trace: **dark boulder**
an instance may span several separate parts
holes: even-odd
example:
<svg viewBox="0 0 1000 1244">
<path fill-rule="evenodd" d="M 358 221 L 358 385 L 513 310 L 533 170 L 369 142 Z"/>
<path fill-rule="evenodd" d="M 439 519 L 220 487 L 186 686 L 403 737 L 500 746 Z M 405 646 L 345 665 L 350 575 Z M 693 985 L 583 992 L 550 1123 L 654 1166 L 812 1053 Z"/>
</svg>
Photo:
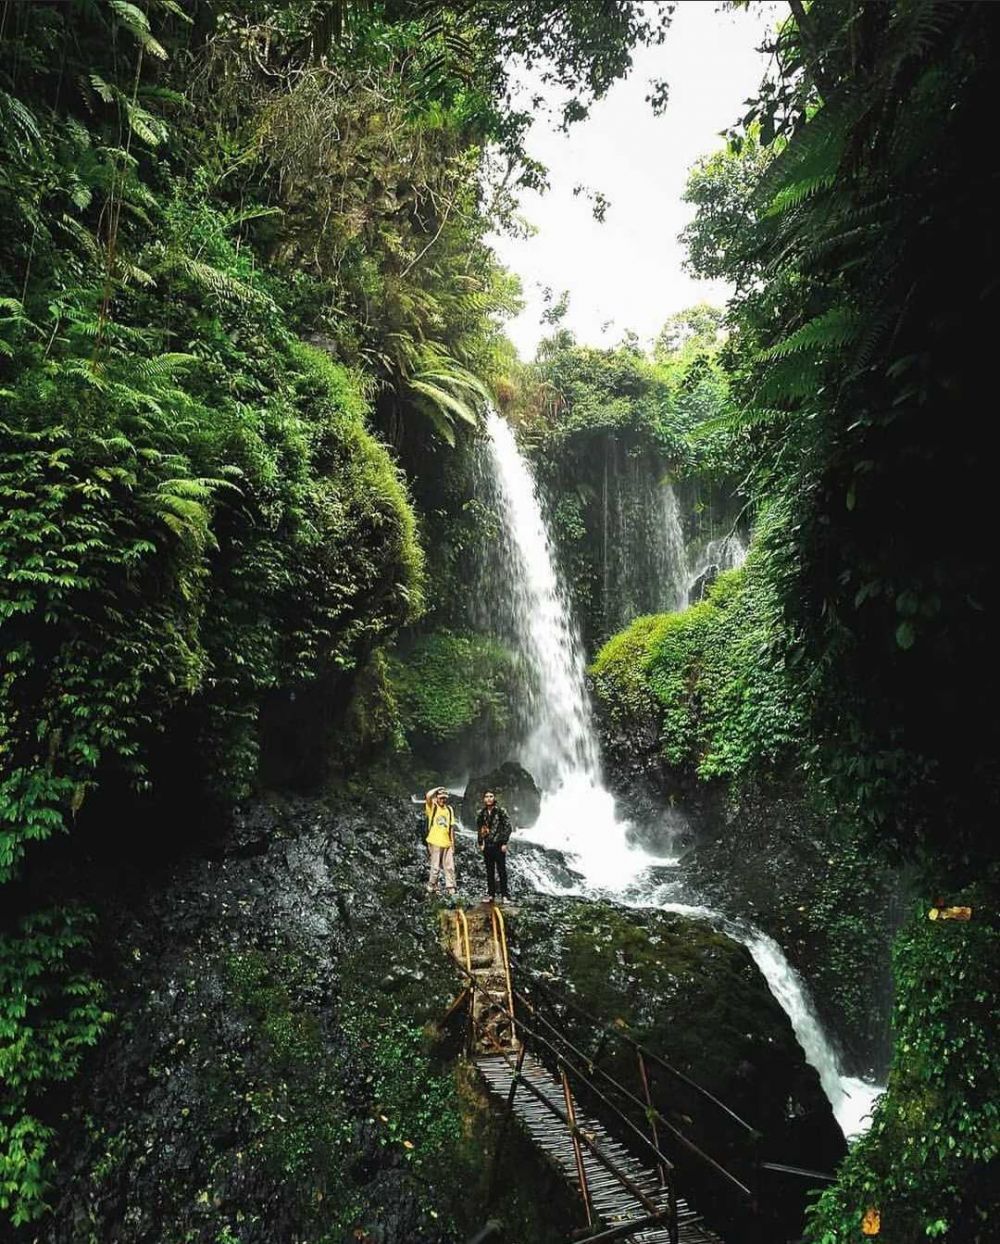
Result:
<svg viewBox="0 0 1000 1244">
<path fill-rule="evenodd" d="M 846 1146 L 816 1071 L 807 1062 L 788 1020 L 746 948 L 707 921 L 667 912 L 546 896 L 544 901 L 527 901 L 513 923 L 519 986 L 552 1004 L 576 1045 L 637 1098 L 643 1094 L 635 1050 L 621 1034 L 626 1034 L 675 1068 L 679 1076 L 654 1063 L 647 1066 L 654 1104 L 671 1126 L 660 1136 L 677 1167 L 680 1190 L 731 1240 L 744 1240 L 748 1208 L 726 1178 L 690 1148 L 695 1146 L 751 1188 L 758 1182 L 757 1159 L 832 1173 Z M 810 1181 L 780 1187 L 760 1173 L 760 1198 L 770 1240 L 798 1238 Z M 609 1026 L 604 1040 L 584 1013 Z M 750 1132 L 718 1105 L 719 1101 L 750 1125 Z M 692 1087 L 692 1080 L 715 1097 L 716 1103 Z M 600 1115 L 601 1102 L 586 1103 Z"/>
<path fill-rule="evenodd" d="M 541 802 L 541 793 L 530 773 L 516 762 L 508 761 L 485 774 L 472 776 L 467 785 L 464 798 L 464 811 L 466 819 L 471 823 L 482 801 L 483 792 L 491 790 L 496 794 L 498 802 L 508 810 L 513 825 L 517 827 L 529 827 L 535 824 L 540 814 Z"/>
</svg>

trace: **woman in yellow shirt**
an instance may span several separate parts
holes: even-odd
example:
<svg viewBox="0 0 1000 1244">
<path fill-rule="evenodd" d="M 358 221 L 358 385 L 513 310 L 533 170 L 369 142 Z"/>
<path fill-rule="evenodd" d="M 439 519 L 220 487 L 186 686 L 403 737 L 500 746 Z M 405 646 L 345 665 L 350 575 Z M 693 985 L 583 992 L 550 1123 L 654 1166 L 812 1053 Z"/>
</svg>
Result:
<svg viewBox="0 0 1000 1244">
<path fill-rule="evenodd" d="M 428 893 L 436 892 L 439 873 L 443 873 L 447 895 L 455 895 L 454 835 L 455 815 L 448 801 L 448 793 L 442 786 L 428 790 L 425 796 L 425 810 L 428 828 L 426 840 L 429 856 L 429 876 L 427 886 Z"/>
</svg>

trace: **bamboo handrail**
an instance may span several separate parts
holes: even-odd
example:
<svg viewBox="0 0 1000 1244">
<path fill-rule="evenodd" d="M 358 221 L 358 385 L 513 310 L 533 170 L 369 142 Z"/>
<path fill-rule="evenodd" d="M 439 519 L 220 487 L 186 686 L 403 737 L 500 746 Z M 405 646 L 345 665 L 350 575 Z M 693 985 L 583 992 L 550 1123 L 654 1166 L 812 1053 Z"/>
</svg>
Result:
<svg viewBox="0 0 1000 1244">
<path fill-rule="evenodd" d="M 511 1019 L 511 1032 L 512 1040 L 516 1039 L 515 1022 L 513 1017 L 515 1009 L 504 917 L 499 907 L 495 904 L 491 904 L 491 920 L 495 945 L 500 954 L 504 969 L 506 989 Z"/>
<path fill-rule="evenodd" d="M 471 949 L 467 918 L 464 910 L 459 906 L 456 910 L 458 922 L 460 940 L 464 946 L 464 950 L 466 962 L 466 969 L 470 976 L 472 975 L 471 964 Z"/>
<path fill-rule="evenodd" d="M 655 1205 L 648 1197 L 624 1172 L 620 1171 L 593 1138 L 566 1115 L 527 1078 L 520 1071 L 526 1046 L 522 1043 L 518 1055 L 517 1063 L 513 1065 L 514 1082 L 509 1099 L 512 1103 L 517 1083 L 522 1085 L 569 1129 L 577 1142 L 582 1141 L 594 1156 L 643 1207 L 648 1213 L 661 1219 L 676 1210 L 663 1209 Z M 501 1047 L 485 1029 L 483 1035 L 495 1048 L 498 1055 L 503 1058 L 508 1067 L 512 1067 L 510 1051 Z M 471 990 L 479 987 L 473 978 Z"/>
<path fill-rule="evenodd" d="M 589 1088 L 614 1115 L 632 1131 L 668 1170 L 673 1170 L 673 1163 L 666 1155 L 654 1147 L 648 1137 L 612 1102 L 583 1075 L 548 1039 L 526 1024 L 521 1020 L 520 1024 L 522 1032 L 529 1036 L 536 1045 L 547 1048 L 559 1063 L 565 1063 L 572 1073 L 587 1084 Z M 472 973 L 468 973 L 471 991 L 482 988 Z M 509 1015 L 508 1009 L 494 999 L 493 1004 L 505 1015 Z M 499 1053 L 507 1054 L 486 1032 L 486 1036 Z M 461 971 L 466 971 L 457 957 L 451 956 Z M 623 1087 L 621 1091 L 628 1093 Z M 670 1125 L 663 1121 L 669 1129 Z"/>
<path fill-rule="evenodd" d="M 655 1119 L 682 1145 L 708 1165 L 752 1201 L 754 1197 L 752 1190 L 686 1136 L 658 1111 L 654 1107 L 647 1108 L 644 1103 L 603 1068 L 595 1066 L 591 1069 L 603 1078 L 640 1110 L 643 1115 Z M 556 1036 L 573 1055 L 587 1066 L 591 1066 L 585 1055 L 580 1051 L 519 992 L 516 996 L 530 1008 L 532 1014 L 553 1032 Z M 669 1169 L 673 1166 L 635 1124 L 617 1107 L 606 1099 L 591 1082 L 587 1086 L 626 1123 L 660 1159 L 666 1161 Z M 587 1082 L 578 1069 L 575 1073 Z"/>
</svg>

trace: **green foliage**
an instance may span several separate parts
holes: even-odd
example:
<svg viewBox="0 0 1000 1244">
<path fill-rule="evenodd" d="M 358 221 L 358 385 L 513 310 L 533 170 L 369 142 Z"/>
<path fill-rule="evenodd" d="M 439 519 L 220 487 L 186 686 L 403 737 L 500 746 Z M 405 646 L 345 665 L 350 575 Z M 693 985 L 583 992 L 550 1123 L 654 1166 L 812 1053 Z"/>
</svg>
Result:
<svg viewBox="0 0 1000 1244">
<path fill-rule="evenodd" d="M 794 755 L 802 726 L 802 706 L 789 683 L 783 666 L 780 625 L 773 592 L 753 553 L 744 568 L 721 575 L 704 601 L 679 613 L 640 618 L 602 647 L 591 669 L 595 691 L 614 724 L 639 729 L 650 720 L 656 723 L 663 757 L 670 766 L 705 779 L 739 776 L 776 767 Z"/>
<path fill-rule="evenodd" d="M 289 339 L 267 298 L 237 306 L 175 280 L 170 294 L 177 336 L 186 317 L 212 315 L 215 341 L 192 337 L 182 365 L 162 355 L 149 362 L 111 350 L 93 383 L 70 349 L 58 360 L 29 354 L 8 396 L 1 482 L 5 503 L 0 539 L 6 584 L 4 636 L 9 653 L 0 736 L 9 761 L 2 780 L 3 866 L 9 876 L 27 840 L 46 836 L 79 806 L 104 765 L 121 764 L 137 783 L 146 777 L 145 750 L 172 708 L 200 705 L 205 753 L 222 788 L 245 791 L 254 773 L 256 712 L 264 690 L 351 665 L 360 646 L 419 609 L 422 557 L 406 492 L 389 457 L 363 428 L 363 404 L 349 375 L 324 356 Z M 218 214 L 178 197 L 168 206 L 166 253 L 185 231 L 209 261 L 244 275 Z M 243 349 L 227 343 L 226 324 L 239 324 Z M 246 400 L 256 388 L 259 406 Z"/>
<path fill-rule="evenodd" d="M 996 1206 L 995 1176 L 1000 1150 L 1000 1066 L 995 1039 L 995 1010 L 1000 990 L 1000 947 L 991 897 L 984 889 L 974 889 L 957 900 L 973 905 L 972 922 L 930 921 L 924 905 L 898 937 L 893 957 L 897 992 L 894 1022 L 896 1041 L 888 1091 L 877 1106 L 870 1131 L 854 1144 L 840 1171 L 837 1184 L 819 1197 L 806 1237 L 815 1244 L 834 1244 L 859 1238 L 862 1214 L 872 1206 L 880 1211 L 881 1235 L 887 1244 L 907 1244 L 933 1237 L 978 1244 L 991 1240 Z"/>
<path fill-rule="evenodd" d="M 744 450 L 742 434 L 733 435 L 724 422 L 730 409 L 729 382 L 720 362 L 722 312 L 702 304 L 671 318 L 657 341 L 652 362 L 632 340 L 608 350 L 579 346 L 563 331 L 541 344 L 535 363 L 509 373 L 505 402 L 551 501 L 550 523 L 586 641 L 596 643 L 639 612 L 658 606 L 656 581 L 663 568 L 650 563 L 650 530 L 663 521 L 657 490 L 665 480 L 687 480 L 695 494 L 717 488 L 730 495 Z M 635 577 L 646 578 L 646 594 L 624 591 L 609 570 L 611 563 L 631 565 Z M 687 537 L 713 538 L 720 532 L 689 517 Z"/>
<path fill-rule="evenodd" d="M 418 1171 L 432 1172 L 445 1155 L 451 1156 L 463 1128 L 453 1069 L 434 1064 L 428 1031 L 395 1009 L 372 1000 L 366 1005 L 356 1001 L 342 1016 L 343 1032 L 349 1041 L 362 1050 L 372 1068 L 371 1097 L 382 1126 L 380 1130 L 380 1145 L 402 1145 L 406 1160 Z"/>
<path fill-rule="evenodd" d="M 786 520 L 772 531 L 766 555 L 795 646 L 789 661 L 809 701 L 814 767 L 824 771 L 839 803 L 850 804 L 880 845 L 973 878 L 989 855 L 1000 787 L 992 696 L 997 677 L 989 506 L 991 462 L 962 430 L 962 420 L 992 383 L 990 339 L 985 329 L 997 292 L 998 257 L 990 223 L 996 210 L 996 154 L 980 145 L 978 128 L 1000 57 L 996 17 L 983 6 L 954 6 L 935 0 L 868 6 L 853 0 L 795 7 L 774 40 L 781 72 L 762 87 L 726 151 L 698 167 L 688 189 L 698 213 L 688 232 L 692 265 L 702 276 L 725 277 L 737 286 L 726 349 L 737 413 L 730 422 L 752 442 L 752 484 L 758 504 L 778 505 Z"/>
<path fill-rule="evenodd" d="M 330 1180 L 342 1179 L 352 1149 L 353 1131 L 350 1120 L 332 1107 L 339 1094 L 338 1069 L 332 1065 L 318 1019 L 289 986 L 290 980 L 300 984 L 307 978 L 302 964 L 294 955 L 274 956 L 251 950 L 230 956 L 226 966 L 233 1007 L 252 1025 L 255 1036 L 250 1090 L 243 1095 L 252 1120 L 250 1150 L 265 1170 L 282 1179 L 310 1181 L 319 1170 Z"/>
<path fill-rule="evenodd" d="M 558 336 L 550 342 L 543 343 L 532 376 L 539 394 L 529 394 L 529 404 L 522 417 L 525 435 L 533 442 L 536 424 L 538 437 L 563 445 L 575 432 L 608 429 L 644 431 L 651 435 L 655 433 L 658 409 L 665 395 L 648 360 L 628 345 L 609 350 L 566 343 Z M 544 402 L 546 392 L 554 395 L 551 404 Z"/>
<path fill-rule="evenodd" d="M 52 1083 L 69 1080 L 76 1075 L 87 1049 L 96 1043 L 112 1016 L 101 1006 L 103 990 L 85 968 L 94 913 L 81 910 L 51 909 L 25 916 L 12 931 L 0 936 L 0 1084 L 0 1208 L 15 1226 L 42 1215 L 54 1172 L 48 1153 L 54 1128 L 37 1110 L 40 1091 Z"/>
<path fill-rule="evenodd" d="M 515 697 L 518 669 L 510 652 L 494 641 L 479 635 L 437 630 L 420 636 L 389 661 L 389 678 L 398 706 L 403 733 L 410 740 L 423 738 L 436 742 L 458 739 L 472 727 L 478 732 L 497 733 L 509 725 L 511 705 Z"/>
</svg>

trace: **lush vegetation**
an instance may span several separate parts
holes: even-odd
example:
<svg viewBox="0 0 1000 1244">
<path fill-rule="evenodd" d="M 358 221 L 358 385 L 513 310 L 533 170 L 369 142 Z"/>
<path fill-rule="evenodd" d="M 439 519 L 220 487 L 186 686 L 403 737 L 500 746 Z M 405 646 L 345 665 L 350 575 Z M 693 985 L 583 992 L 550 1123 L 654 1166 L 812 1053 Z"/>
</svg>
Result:
<svg viewBox="0 0 1000 1244">
<path fill-rule="evenodd" d="M 656 608 L 664 567 L 650 559 L 659 546 L 664 487 L 672 481 L 685 483 L 685 538 L 694 546 L 728 532 L 740 508 L 737 492 L 744 437 L 725 423 L 731 408 L 728 378 L 720 360 L 723 341 L 720 311 L 704 304 L 669 318 L 648 355 L 631 335 L 615 348 L 601 349 L 577 344 L 567 330 L 559 329 L 540 346 L 535 362 L 511 369 L 501 395 L 550 503 L 551 527 L 586 642 L 594 647 L 632 617 Z"/>
<path fill-rule="evenodd" d="M 85 954 L 92 915 L 78 910 L 48 909 L 28 916 L 13 936 L 0 936 L 0 1081 L 4 1087 L 0 1105 L 0 1207 L 15 1225 L 31 1218 L 46 1192 L 49 1175 L 47 1153 L 54 1131 L 52 1123 L 39 1117 L 28 1108 L 39 1086 L 71 1079 L 78 1071 L 87 1048 L 96 1043 L 111 1017 L 102 1005 L 102 987 L 87 971 Z"/>
<path fill-rule="evenodd" d="M 499 736 L 511 723 L 512 706 L 518 694 L 518 667 L 510 652 L 495 641 L 479 635 L 440 631 L 418 636 L 406 652 L 393 656 L 390 669 L 391 680 L 399 711 L 400 724 L 406 740 L 455 741 L 471 729 L 479 736 Z"/>
<path fill-rule="evenodd" d="M 999 58 L 1000 24 L 990 6 L 956 6 L 925 0 L 875 6 L 836 0 L 830 4 L 797 5 L 774 39 L 777 67 L 722 152 L 700 163 L 688 185 L 696 216 L 687 233 L 692 269 L 735 284 L 721 360 L 730 378 L 732 432 L 747 438 L 751 498 L 762 521 L 748 572 L 684 618 L 644 618 L 606 646 L 594 668 L 598 689 L 620 717 L 639 712 L 659 725 L 664 756 L 707 779 L 792 763 L 814 788 L 872 857 L 914 860 L 928 898 L 977 882 L 974 923 L 937 928 L 922 917 L 901 936 L 895 961 L 899 999 L 892 1080 L 870 1136 L 854 1150 L 837 1187 L 825 1195 L 808 1237 L 824 1244 L 857 1238 L 866 1209 L 879 1209 L 884 1240 L 987 1239 L 1000 1137 L 978 1094 L 995 1092 L 996 1069 L 981 1017 L 997 1000 L 991 925 L 997 900 L 992 828 L 997 816 L 995 595 L 988 505 L 990 462 L 977 441 L 972 415 L 991 381 L 987 328 L 996 299 L 996 158 L 979 145 L 979 125 Z"/>
<path fill-rule="evenodd" d="M 996 1174 L 1000 1132 L 998 1105 L 1000 1067 L 995 1038 L 995 1002 L 1000 990 L 998 932 L 990 920 L 993 899 L 977 888 L 959 896 L 974 907 L 972 923 L 931 921 L 922 907 L 895 945 L 894 966 L 897 996 L 894 1021 L 895 1051 L 888 1092 L 876 1108 L 871 1129 L 849 1153 L 836 1186 L 822 1195 L 814 1210 L 809 1236 L 819 1244 L 835 1244 L 858 1237 L 863 1215 L 872 1208 L 879 1211 L 882 1238 L 894 1244 L 927 1239 L 989 1240 L 996 1211 Z"/>
<path fill-rule="evenodd" d="M 785 674 L 779 640 L 779 626 L 772 590 L 753 555 L 745 568 L 721 575 L 704 601 L 682 612 L 641 618 L 604 645 L 591 668 L 595 689 L 612 723 L 626 731 L 650 715 L 659 725 L 661 755 L 668 766 L 704 780 L 773 771 L 794 755 L 803 725 L 802 706 Z"/>
<path fill-rule="evenodd" d="M 546 78 L 570 88 L 565 124 L 627 69 L 634 43 L 663 38 L 667 13 L 611 6 L 477 3 L 444 9 L 404 0 L 377 4 L 251 3 L 97 0 L 86 4 L 9 6 L 0 22 L 0 463 L 3 675 L 0 708 L 0 882 L 18 883 L 26 852 L 67 828 L 84 829 L 98 848 L 118 819 L 160 812 L 175 838 L 199 833 L 213 810 L 252 790 L 262 771 L 315 777 L 343 723 L 329 705 L 351 706 L 354 671 L 380 669 L 378 650 L 423 609 L 423 558 L 414 490 L 432 536 L 458 506 L 441 484 L 448 470 L 442 446 L 467 444 L 488 384 L 510 359 L 499 321 L 516 303 L 516 285 L 495 263 L 484 238 L 510 215 L 514 187 L 545 179 L 522 148 L 530 113 L 509 98 L 508 57 L 547 58 Z M 36 1216 L 45 1205 L 47 1128 L 31 1112 L 46 1082 L 68 1075 L 105 1020 L 97 1002 L 86 1005 L 85 924 L 73 936 L 74 976 L 65 974 L 66 930 L 38 914 L 38 888 L 4 905 L 3 973 L 13 1002 L 3 1024 L 4 1076 L 17 1089 L 5 1102 L 0 1145 L 4 1207 L 15 1220 Z"/>
<path fill-rule="evenodd" d="M 755 491 L 784 512 L 765 544 L 770 574 L 801 653 L 796 667 L 810 687 L 818 761 L 880 841 L 949 861 L 958 874 L 976 875 L 988 846 L 996 808 L 995 740 L 989 703 L 997 662 L 988 622 L 992 576 L 985 460 L 972 433 L 955 432 L 975 410 L 990 370 L 983 332 L 995 294 L 996 249 L 988 222 L 995 205 L 995 159 L 978 151 L 976 125 L 996 60 L 996 19 L 987 6 L 950 6 L 925 0 L 875 8 L 847 1 L 798 9 L 777 38 L 782 72 L 753 105 L 725 156 L 699 169 L 689 191 L 697 211 L 691 260 L 699 272 L 724 272 L 737 284 L 728 349 L 742 427 L 754 434 Z"/>
<path fill-rule="evenodd" d="M 1000 40 L 996 7 L 934 0 L 795 0 L 774 42 L 776 69 L 723 149 L 691 176 L 690 267 L 736 288 L 726 319 L 699 307 L 667 323 L 648 358 L 631 338 L 612 351 L 579 346 L 559 327 L 530 366 L 516 364 L 501 327 L 519 292 L 489 251 L 489 231 L 513 223 L 518 187 L 545 184 L 523 144 L 532 109 L 513 95 L 512 57 L 566 90 L 566 125 L 628 69 L 633 46 L 665 37 L 665 7 L 611 3 L 225 0 L 6 5 L 0 20 L 0 737 L 0 1076 L 0 1211 L 19 1224 L 45 1212 L 57 1115 L 49 1087 L 72 1077 L 111 1020 L 88 951 L 93 915 L 50 888 L 46 849 L 118 850 L 117 824 L 168 823 L 171 850 L 203 834 L 211 816 L 271 777 L 316 780 L 332 762 L 347 768 L 383 743 L 504 729 L 516 672 L 508 653 L 465 632 L 464 584 L 492 516 L 469 501 L 477 413 L 491 389 L 516 421 L 553 501 L 554 530 L 589 640 L 606 639 L 624 618 L 648 613 L 607 643 L 594 666 L 595 685 L 618 725 L 653 720 L 663 761 L 695 780 L 747 781 L 797 769 L 849 827 L 846 876 L 860 870 L 859 850 L 918 861 L 929 894 L 974 885 L 974 921 L 938 926 L 919 918 L 897 948 L 897 1042 L 891 1087 L 874 1126 L 816 1212 L 810 1233 L 821 1244 L 854 1238 L 865 1208 L 881 1210 L 884 1239 L 983 1240 L 999 1138 L 986 1096 L 996 1077 L 984 1015 L 995 998 L 993 837 L 998 811 L 997 664 L 990 472 L 975 417 L 992 385 L 990 338 L 998 294 L 996 155 L 981 133 L 992 104 Z M 665 477 L 709 516 L 688 539 L 729 528 L 746 500 L 758 522 L 753 558 L 691 611 L 659 616 L 612 573 L 608 537 L 627 530 L 637 549 Z M 265 1034 L 276 1064 L 315 1062 L 315 1032 L 265 964 L 234 964 L 233 997 Z M 371 1039 L 375 1070 L 419 1059 L 417 1034 L 396 1017 Z M 336 1162 L 343 1135 L 317 1128 L 266 1158 L 280 1164 Z M 426 610 L 427 625 L 390 658 L 388 646 Z M 400 1109 L 416 1111 L 413 1079 L 398 1085 Z"/>
</svg>

